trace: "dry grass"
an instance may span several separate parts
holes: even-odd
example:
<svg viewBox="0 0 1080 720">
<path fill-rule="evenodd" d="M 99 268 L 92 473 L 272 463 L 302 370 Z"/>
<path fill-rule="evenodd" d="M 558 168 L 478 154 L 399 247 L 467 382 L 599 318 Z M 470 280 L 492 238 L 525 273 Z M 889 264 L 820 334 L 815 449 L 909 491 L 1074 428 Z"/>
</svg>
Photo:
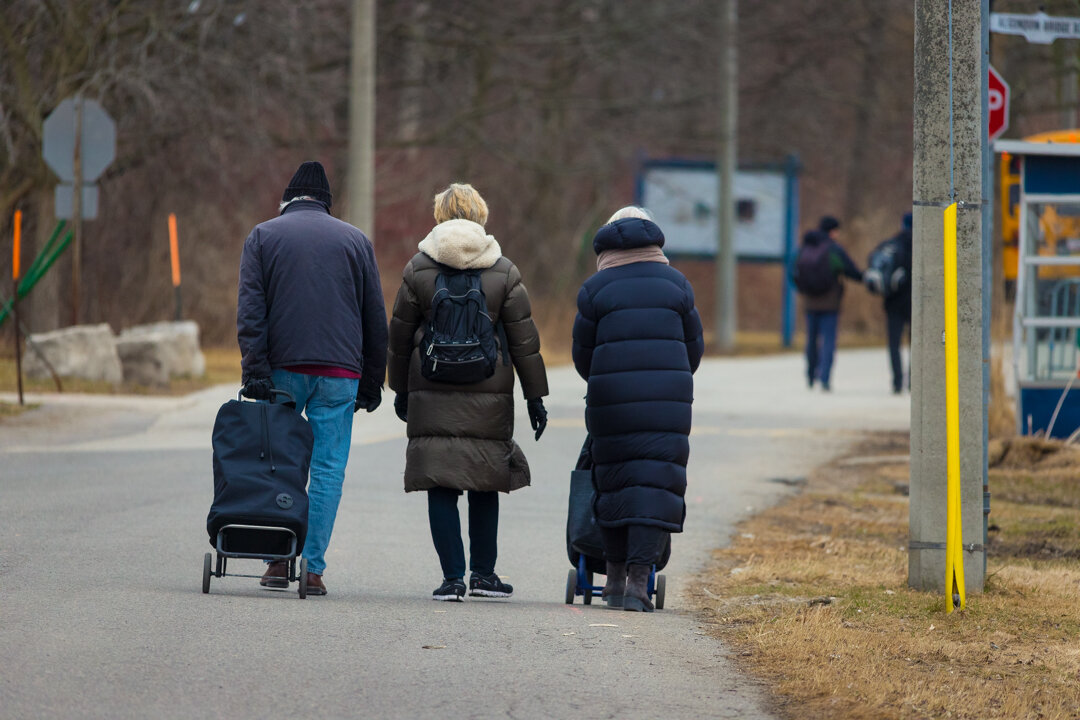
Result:
<svg viewBox="0 0 1080 720">
<path fill-rule="evenodd" d="M 989 480 L 994 494 L 987 587 L 983 595 L 969 595 L 967 611 L 946 615 L 944 596 L 907 589 L 907 464 L 884 465 L 832 465 L 813 474 L 804 492 L 745 522 L 732 547 L 716 552 L 713 566 L 702 576 L 695 598 L 709 629 L 733 647 L 739 660 L 774 689 L 780 715 L 790 718 L 1080 718 L 1080 560 L 1075 553 L 1080 545 L 1080 453 L 1048 452 L 1016 445 L 1002 455 Z M 907 437 L 880 436 L 859 450 L 860 455 L 893 455 L 907 451 Z M 1027 468 L 1004 467 L 1010 454 L 1018 467 L 1026 455 L 1038 460 Z"/>
<path fill-rule="evenodd" d="M 17 416 L 28 410 L 34 409 L 39 406 L 37 404 L 29 403 L 21 406 L 16 403 L 0 402 L 0 418 L 11 417 Z"/>
<path fill-rule="evenodd" d="M 174 378 L 168 387 L 151 387 L 126 383 L 116 386 L 100 381 L 91 381 L 72 378 L 61 379 L 64 392 L 110 394 L 182 395 L 218 384 L 240 382 L 240 354 L 237 348 L 203 348 L 206 364 L 206 372 L 201 378 Z M 0 357 L 0 392 L 16 392 L 15 361 L 10 357 Z M 32 380 L 24 377 L 24 392 L 50 393 L 57 391 L 52 379 Z"/>
</svg>

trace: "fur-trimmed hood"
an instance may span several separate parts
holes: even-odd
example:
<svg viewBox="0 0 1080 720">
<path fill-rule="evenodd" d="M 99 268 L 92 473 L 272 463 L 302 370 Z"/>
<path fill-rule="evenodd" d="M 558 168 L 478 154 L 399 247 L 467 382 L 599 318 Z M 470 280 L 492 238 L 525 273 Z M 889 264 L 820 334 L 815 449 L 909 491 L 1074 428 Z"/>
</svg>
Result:
<svg viewBox="0 0 1080 720">
<path fill-rule="evenodd" d="M 418 249 L 437 263 L 461 270 L 486 269 L 495 264 L 501 257 L 501 248 L 493 236 L 487 234 L 482 225 L 465 219 L 454 219 L 436 225 L 424 240 L 419 243 Z"/>
</svg>

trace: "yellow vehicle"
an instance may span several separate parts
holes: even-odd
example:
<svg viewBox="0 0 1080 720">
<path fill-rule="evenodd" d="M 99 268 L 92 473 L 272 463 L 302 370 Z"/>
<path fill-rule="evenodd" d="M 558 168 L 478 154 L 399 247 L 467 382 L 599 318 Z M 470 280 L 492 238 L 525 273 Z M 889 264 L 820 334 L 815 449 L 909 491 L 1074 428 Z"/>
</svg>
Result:
<svg viewBox="0 0 1080 720">
<path fill-rule="evenodd" d="M 1006 290 L 1011 295 L 1016 282 L 1018 267 L 1018 249 L 1020 222 L 1019 214 L 1020 178 L 1019 158 L 1006 153 L 1000 153 L 1000 191 L 1001 225 L 1003 244 L 1003 267 Z M 1058 208 L 1054 206 L 1045 206 L 1039 220 L 1041 241 L 1038 250 L 1039 255 L 1047 256 L 1080 254 L 1080 218 L 1073 208 Z M 1080 130 L 1070 129 L 1042 133 L 1023 138 L 1028 142 L 1067 143 L 1080 143 Z M 1039 279 L 1055 279 L 1080 276 L 1080 269 L 1074 266 L 1043 266 L 1038 269 Z"/>
</svg>

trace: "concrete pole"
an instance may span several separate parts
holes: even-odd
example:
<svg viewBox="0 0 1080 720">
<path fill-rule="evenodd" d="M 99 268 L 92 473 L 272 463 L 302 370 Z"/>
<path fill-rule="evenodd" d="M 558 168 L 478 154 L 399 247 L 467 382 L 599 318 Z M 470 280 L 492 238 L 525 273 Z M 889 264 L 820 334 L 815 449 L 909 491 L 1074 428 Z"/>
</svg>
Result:
<svg viewBox="0 0 1080 720">
<path fill-rule="evenodd" d="M 718 249 L 716 265 L 715 292 L 716 342 L 719 349 L 726 352 L 734 350 L 737 319 L 737 265 L 734 234 L 735 222 L 734 178 L 737 159 L 737 114 L 738 92 L 737 51 L 737 0 L 725 0 L 720 19 L 720 89 L 719 137 L 717 161 L 718 194 L 717 199 L 717 219 Z"/>
<path fill-rule="evenodd" d="M 981 88 L 981 103 L 983 116 L 982 129 L 983 150 L 982 155 L 982 250 L 983 374 L 983 414 L 985 426 L 988 432 L 988 413 L 991 379 L 991 326 L 994 293 L 1002 291 L 993 282 L 994 243 L 993 238 L 994 225 L 993 218 L 994 196 L 993 168 L 994 155 L 989 139 L 989 75 L 991 44 L 990 37 L 990 10 L 991 0 L 981 0 L 981 28 L 980 32 L 981 52 L 980 75 L 984 78 Z M 983 504 L 982 543 L 985 547 L 988 542 L 988 518 L 990 510 L 990 496 L 988 482 L 988 437 L 984 436 L 982 466 Z M 983 571 L 985 576 L 987 554 L 983 552 Z"/>
<path fill-rule="evenodd" d="M 958 270 L 960 461 L 965 583 L 968 592 L 981 592 L 985 578 L 982 501 L 986 425 L 984 405 L 983 334 L 983 248 L 982 223 L 984 118 L 982 108 L 982 0 L 915 0 L 914 178 L 913 187 L 914 223 L 910 515 L 909 585 L 922 590 L 945 590 L 946 499 L 947 495 L 944 328 L 943 210 L 950 203 L 958 200 Z"/>
<path fill-rule="evenodd" d="M 352 37 L 349 102 L 348 197 L 348 221 L 373 237 L 375 229 L 374 200 L 375 129 L 375 0 L 352 0 Z"/>
</svg>

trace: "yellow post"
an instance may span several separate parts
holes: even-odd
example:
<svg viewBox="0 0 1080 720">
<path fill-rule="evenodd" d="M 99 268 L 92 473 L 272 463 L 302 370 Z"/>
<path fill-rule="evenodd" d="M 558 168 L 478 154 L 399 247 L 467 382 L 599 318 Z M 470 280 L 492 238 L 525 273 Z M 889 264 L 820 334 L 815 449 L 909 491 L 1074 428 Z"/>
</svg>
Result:
<svg viewBox="0 0 1080 720">
<path fill-rule="evenodd" d="M 957 224 L 957 204 L 953 203 L 946 208 L 944 215 L 944 276 L 946 395 L 947 457 L 947 527 L 946 550 L 946 612 L 951 613 L 954 608 L 954 589 L 959 598 L 959 606 L 962 610 L 966 605 L 963 561 L 960 471 L 958 317 Z"/>
</svg>

